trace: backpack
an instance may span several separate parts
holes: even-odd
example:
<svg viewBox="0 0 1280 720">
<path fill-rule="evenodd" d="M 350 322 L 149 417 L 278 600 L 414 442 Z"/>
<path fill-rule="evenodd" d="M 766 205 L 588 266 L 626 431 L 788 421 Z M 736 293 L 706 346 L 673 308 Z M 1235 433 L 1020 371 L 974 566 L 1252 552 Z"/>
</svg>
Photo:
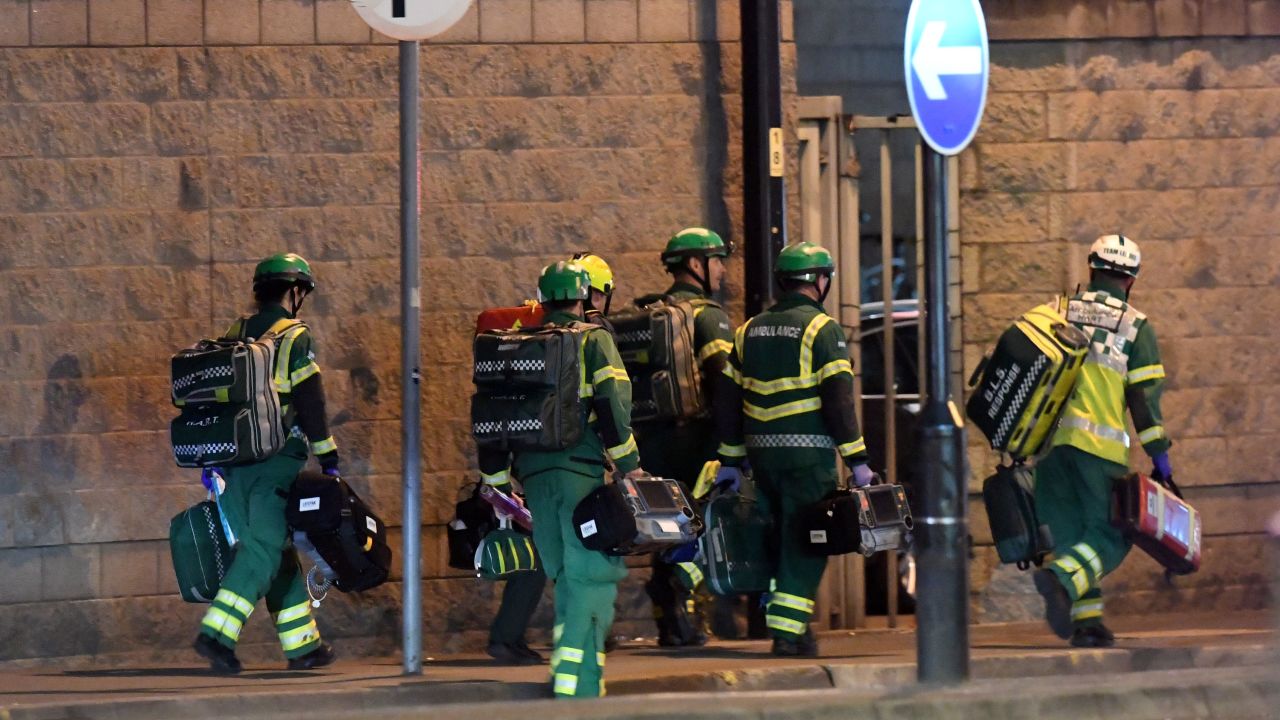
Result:
<svg viewBox="0 0 1280 720">
<path fill-rule="evenodd" d="M 972 392 L 966 406 L 966 415 L 989 440 L 991 447 L 1019 459 L 1035 455 L 1050 437 L 1075 385 L 1089 348 L 1089 339 L 1084 332 L 1068 322 L 1057 307 L 1047 304 L 1036 307 L 1020 316 L 1000 337 L 994 349 L 978 366 L 968 382 Z"/>
<path fill-rule="evenodd" d="M 273 378 L 276 369 L 277 339 L 293 328 L 306 325 L 295 319 L 281 319 L 258 339 L 244 338 L 242 319 L 239 337 L 202 340 L 192 347 L 179 352 L 171 357 L 171 400 L 181 412 L 171 423 L 171 442 L 176 463 L 181 467 L 215 467 L 247 464 L 267 459 L 277 453 L 286 443 L 289 420 L 284 415 Z"/>
<path fill-rule="evenodd" d="M 581 352 L 586 332 L 593 327 L 582 322 L 518 330 L 495 330 L 477 333 L 473 347 L 474 364 L 473 379 L 477 391 L 472 396 L 471 415 L 473 436 L 479 449 L 508 452 L 564 450 L 579 443 L 587 426 L 580 394 L 583 380 Z"/>
<path fill-rule="evenodd" d="M 720 306 L 708 299 L 678 300 L 668 297 L 644 298 L 637 301 L 637 309 L 609 317 L 614 327 L 619 352 L 632 381 L 633 421 L 640 422 L 652 420 L 679 420 L 705 416 L 709 409 L 702 388 L 701 368 L 697 359 L 695 335 L 695 319 L 699 306 Z"/>
</svg>

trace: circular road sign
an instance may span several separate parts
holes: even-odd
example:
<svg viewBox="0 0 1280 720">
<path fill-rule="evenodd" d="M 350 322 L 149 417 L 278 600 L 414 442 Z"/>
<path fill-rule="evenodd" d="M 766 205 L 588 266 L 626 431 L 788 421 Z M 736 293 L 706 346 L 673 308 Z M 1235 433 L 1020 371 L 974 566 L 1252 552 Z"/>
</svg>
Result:
<svg viewBox="0 0 1280 720">
<path fill-rule="evenodd" d="M 959 154 L 974 137 L 981 121 L 986 99 L 989 74 L 989 49 L 985 19 L 978 0 L 913 0 L 907 19 L 904 48 L 906 84 L 913 116 L 924 139 L 933 149 L 944 155 Z"/>
<path fill-rule="evenodd" d="M 350 0 L 354 8 L 363 20 L 376 31 L 399 40 L 423 40 L 444 32 L 463 17 L 473 0 Z"/>
</svg>

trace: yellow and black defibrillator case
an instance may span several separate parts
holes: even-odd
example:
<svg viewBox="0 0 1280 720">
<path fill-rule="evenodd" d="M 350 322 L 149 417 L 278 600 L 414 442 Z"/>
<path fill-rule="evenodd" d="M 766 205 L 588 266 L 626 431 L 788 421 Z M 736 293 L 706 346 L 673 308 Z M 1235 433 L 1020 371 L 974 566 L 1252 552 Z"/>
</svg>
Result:
<svg viewBox="0 0 1280 720">
<path fill-rule="evenodd" d="M 979 366 L 970 380 L 971 395 L 966 405 L 967 417 L 987 438 L 993 448 L 1017 458 L 1034 456 L 1049 438 L 1077 380 L 1088 350 L 1089 338 L 1084 332 L 1068 323 L 1060 309 L 1065 303 L 1039 305 L 1020 317 L 1002 334 L 995 347 Z"/>
</svg>

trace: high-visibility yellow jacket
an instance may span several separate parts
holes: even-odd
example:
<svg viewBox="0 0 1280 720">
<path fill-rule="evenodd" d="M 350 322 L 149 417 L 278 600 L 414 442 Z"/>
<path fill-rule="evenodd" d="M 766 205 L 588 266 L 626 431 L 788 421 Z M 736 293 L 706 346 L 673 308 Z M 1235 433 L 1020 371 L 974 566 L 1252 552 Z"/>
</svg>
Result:
<svg viewBox="0 0 1280 720">
<path fill-rule="evenodd" d="M 1124 289 L 1104 281 L 1096 281 L 1084 292 L 1068 299 L 1066 314 L 1067 320 L 1090 336 L 1091 346 L 1076 387 L 1068 402 L 1052 442 L 1053 446 L 1068 445 L 1121 465 L 1127 465 L 1130 443 L 1125 416 L 1126 407 L 1132 416 L 1139 442 L 1150 456 L 1167 451 L 1172 444 L 1163 425 L 1160 402 L 1166 375 L 1160 359 L 1155 332 L 1146 316 L 1128 303 Z"/>
</svg>

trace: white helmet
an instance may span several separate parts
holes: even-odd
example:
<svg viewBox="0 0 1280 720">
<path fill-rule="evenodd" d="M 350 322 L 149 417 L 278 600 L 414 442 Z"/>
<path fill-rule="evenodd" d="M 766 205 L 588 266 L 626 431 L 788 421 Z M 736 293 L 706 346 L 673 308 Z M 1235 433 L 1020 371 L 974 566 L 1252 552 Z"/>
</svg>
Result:
<svg viewBox="0 0 1280 720">
<path fill-rule="evenodd" d="M 1133 277 L 1138 275 L 1141 262 L 1141 252 L 1136 242 L 1131 239 L 1119 234 L 1110 234 L 1099 237 L 1091 247 L 1088 259 L 1090 268 L 1107 270 Z"/>
</svg>

